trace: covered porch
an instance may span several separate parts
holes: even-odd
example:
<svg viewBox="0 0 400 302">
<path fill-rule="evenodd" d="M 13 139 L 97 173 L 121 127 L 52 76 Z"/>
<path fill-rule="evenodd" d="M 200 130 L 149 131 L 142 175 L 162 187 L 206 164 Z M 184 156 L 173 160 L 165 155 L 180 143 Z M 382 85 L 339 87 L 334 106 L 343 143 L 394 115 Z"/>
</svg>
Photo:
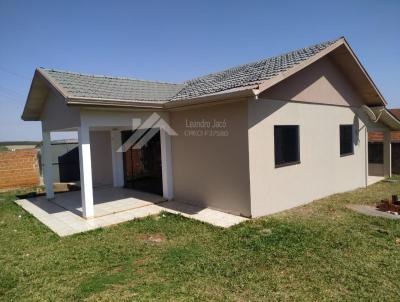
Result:
<svg viewBox="0 0 400 302">
<path fill-rule="evenodd" d="M 400 122 L 390 111 L 383 107 L 375 107 L 369 108 L 364 106 L 363 108 L 369 117 L 369 122 L 367 123 L 366 142 L 366 156 L 367 184 L 370 185 L 384 179 L 392 176 L 392 132 L 400 129 Z"/>
<path fill-rule="evenodd" d="M 79 154 L 79 171 L 81 187 L 79 200 L 75 195 L 79 192 L 72 193 L 74 202 L 68 204 L 76 212 L 79 207 L 79 215 L 86 219 L 90 219 L 108 214 L 103 210 L 106 206 L 100 200 L 114 199 L 124 200 L 126 196 L 131 197 L 140 196 L 140 200 L 150 199 L 152 203 L 173 199 L 173 193 L 171 153 L 171 139 L 168 125 L 163 121 L 168 120 L 168 115 L 162 112 L 140 111 L 131 110 L 127 111 L 116 110 L 111 112 L 106 110 L 80 110 L 74 114 L 74 108 L 67 108 L 69 114 L 78 115 L 73 118 L 54 120 L 43 115 L 42 120 L 42 132 L 43 136 L 42 157 L 43 175 L 47 199 L 59 205 L 61 196 L 55 196 L 53 189 L 53 178 L 50 146 L 51 142 L 51 133 L 55 132 L 76 131 L 78 136 Z M 149 147 L 150 143 L 154 141 L 153 137 L 158 137 L 151 151 L 156 154 L 145 157 L 146 165 L 152 167 L 157 173 L 157 189 L 152 191 L 153 182 L 140 183 L 141 192 L 126 188 L 132 181 L 126 176 L 133 171 L 140 170 L 142 174 L 150 173 L 142 165 L 144 160 L 139 158 L 134 161 L 132 156 L 127 159 L 126 154 L 135 150 L 140 151 Z M 64 106 L 59 100 L 55 99 L 50 106 Z M 119 204 L 114 202 L 111 206 L 118 210 Z M 123 138 L 127 131 L 129 135 L 124 141 Z M 58 111 L 51 107 L 51 112 Z"/>
<path fill-rule="evenodd" d="M 367 145 L 367 161 L 368 181 L 368 185 L 370 185 L 382 180 L 382 179 L 387 178 L 392 176 L 392 164 L 391 141 L 391 132 L 388 130 L 382 130 L 375 128 L 368 130 Z M 377 135 L 383 139 L 378 143 L 370 139 Z"/>
</svg>

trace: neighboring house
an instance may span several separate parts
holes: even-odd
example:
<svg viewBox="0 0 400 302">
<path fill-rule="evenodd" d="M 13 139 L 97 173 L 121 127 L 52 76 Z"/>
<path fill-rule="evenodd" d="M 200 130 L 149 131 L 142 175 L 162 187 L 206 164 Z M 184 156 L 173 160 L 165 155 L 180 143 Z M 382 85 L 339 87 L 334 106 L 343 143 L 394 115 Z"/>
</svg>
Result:
<svg viewBox="0 0 400 302">
<path fill-rule="evenodd" d="M 369 165 L 370 175 L 383 175 L 383 146 L 384 136 L 382 132 L 370 132 L 368 136 L 369 140 L 368 144 L 369 160 Z M 395 131 L 391 133 L 391 142 L 392 164 L 392 172 L 396 174 L 400 174 L 400 131 Z M 396 118 L 400 119 L 400 109 L 391 109 L 389 110 Z"/>
<path fill-rule="evenodd" d="M 232 68 L 177 84 L 101 76 L 93 76 L 42 68 L 36 69 L 22 117 L 25 121 L 41 121 L 43 131 L 45 180 L 48 198 L 53 198 L 50 154 L 50 131 L 78 131 L 80 158 L 80 172 L 83 213 L 84 217 L 93 217 L 93 185 L 107 183 L 117 186 L 126 186 L 147 191 L 160 190 L 165 198 L 213 208 L 239 215 L 254 217 L 278 212 L 332 194 L 366 186 L 376 178 L 370 177 L 368 170 L 368 131 L 380 131 L 384 132 L 384 176 L 391 176 L 390 135 L 391 130 L 400 130 L 400 122 L 385 107 L 387 103 L 343 37 L 278 56 Z M 142 155 L 130 148 L 123 154 L 116 150 L 132 135 L 132 124 L 138 126 L 138 120 L 145 123 L 142 128 L 160 128 L 159 132 L 142 148 Z M 169 128 L 155 118 L 155 112 L 178 134 L 173 136 Z M 132 167 L 138 159 L 140 163 L 136 168 Z"/>
</svg>

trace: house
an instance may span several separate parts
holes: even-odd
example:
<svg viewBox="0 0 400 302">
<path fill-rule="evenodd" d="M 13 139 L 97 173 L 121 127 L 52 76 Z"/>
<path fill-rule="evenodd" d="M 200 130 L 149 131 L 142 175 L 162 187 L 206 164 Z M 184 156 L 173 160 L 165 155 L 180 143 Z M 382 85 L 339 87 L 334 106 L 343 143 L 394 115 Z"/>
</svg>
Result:
<svg viewBox="0 0 400 302">
<path fill-rule="evenodd" d="M 87 218 L 94 216 L 93 186 L 110 184 L 116 187 L 126 186 L 138 190 L 158 192 L 165 198 L 220 210 L 228 213 L 250 217 L 265 215 L 291 208 L 331 194 L 359 188 L 391 175 L 390 131 L 400 130 L 400 121 L 386 109 L 387 103 L 345 39 L 341 38 L 277 56 L 242 65 L 177 84 L 74 73 L 42 68 L 38 68 L 35 72 L 22 116 L 24 121 L 41 121 L 43 136 L 43 156 L 45 181 L 48 199 L 53 199 L 50 151 L 50 131 L 78 131 L 83 216 Z M 368 132 L 382 132 L 384 137 L 383 174 L 378 177 L 369 174 L 368 159 Z M 129 144 L 143 139 L 138 148 Z"/>
<path fill-rule="evenodd" d="M 378 175 L 378 176 L 383 174 L 383 145 L 384 137 L 382 132 L 368 132 L 368 141 L 369 163 L 369 171 L 370 175 Z M 396 174 L 400 174 L 400 131 L 395 131 L 391 133 L 391 148 L 392 160 L 391 164 L 392 172 Z M 400 119 L 400 109 L 389 109 L 390 113 L 392 113 L 396 118 Z"/>
</svg>

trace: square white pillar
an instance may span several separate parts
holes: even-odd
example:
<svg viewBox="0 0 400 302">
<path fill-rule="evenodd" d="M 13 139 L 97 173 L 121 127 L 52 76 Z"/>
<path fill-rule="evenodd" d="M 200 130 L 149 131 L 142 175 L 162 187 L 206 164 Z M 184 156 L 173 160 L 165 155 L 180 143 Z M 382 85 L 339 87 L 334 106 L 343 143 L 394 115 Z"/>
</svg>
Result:
<svg viewBox="0 0 400 302">
<path fill-rule="evenodd" d="M 171 138 L 171 136 L 161 127 L 160 131 L 161 151 L 162 173 L 163 197 L 169 200 L 173 199 L 173 184 L 172 161 Z"/>
<path fill-rule="evenodd" d="M 124 185 L 123 159 L 123 152 L 117 152 L 117 150 L 121 147 L 122 143 L 121 132 L 116 130 L 112 130 L 111 133 L 111 150 L 112 158 L 113 180 L 113 186 L 116 187 L 123 187 Z"/>
<path fill-rule="evenodd" d="M 51 150 L 51 136 L 49 131 L 43 131 L 42 129 L 42 136 L 43 142 L 41 150 L 42 150 L 41 154 L 43 167 L 43 174 L 45 187 L 46 191 L 46 195 L 47 199 L 53 199 L 54 197 L 53 184 L 53 172 Z"/>
<path fill-rule="evenodd" d="M 384 132 L 384 176 L 387 177 L 391 177 L 392 175 L 392 167 L 391 161 L 392 163 L 391 146 L 391 132 L 388 130 Z"/>
<path fill-rule="evenodd" d="M 93 188 L 92 181 L 91 153 L 90 148 L 90 132 L 89 128 L 85 125 L 81 125 L 78 132 L 79 148 L 80 170 L 81 195 L 82 203 L 82 210 L 84 218 L 89 218 L 94 216 Z"/>
</svg>

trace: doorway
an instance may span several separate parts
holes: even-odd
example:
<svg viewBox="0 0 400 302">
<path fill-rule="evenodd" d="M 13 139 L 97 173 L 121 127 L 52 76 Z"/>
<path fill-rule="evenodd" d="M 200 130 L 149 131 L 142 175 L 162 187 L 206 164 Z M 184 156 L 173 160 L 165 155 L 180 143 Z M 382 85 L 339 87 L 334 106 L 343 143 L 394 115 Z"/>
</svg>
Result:
<svg viewBox="0 0 400 302">
<path fill-rule="evenodd" d="M 132 145 L 127 151 L 123 153 L 124 183 L 124 187 L 146 192 L 161 195 L 163 194 L 162 181 L 161 145 L 160 138 L 160 131 L 158 131 L 148 142 L 139 149 L 135 149 Z M 122 143 L 125 143 L 134 132 L 132 131 L 121 131 Z M 147 133 L 147 129 L 141 137 Z"/>
</svg>

